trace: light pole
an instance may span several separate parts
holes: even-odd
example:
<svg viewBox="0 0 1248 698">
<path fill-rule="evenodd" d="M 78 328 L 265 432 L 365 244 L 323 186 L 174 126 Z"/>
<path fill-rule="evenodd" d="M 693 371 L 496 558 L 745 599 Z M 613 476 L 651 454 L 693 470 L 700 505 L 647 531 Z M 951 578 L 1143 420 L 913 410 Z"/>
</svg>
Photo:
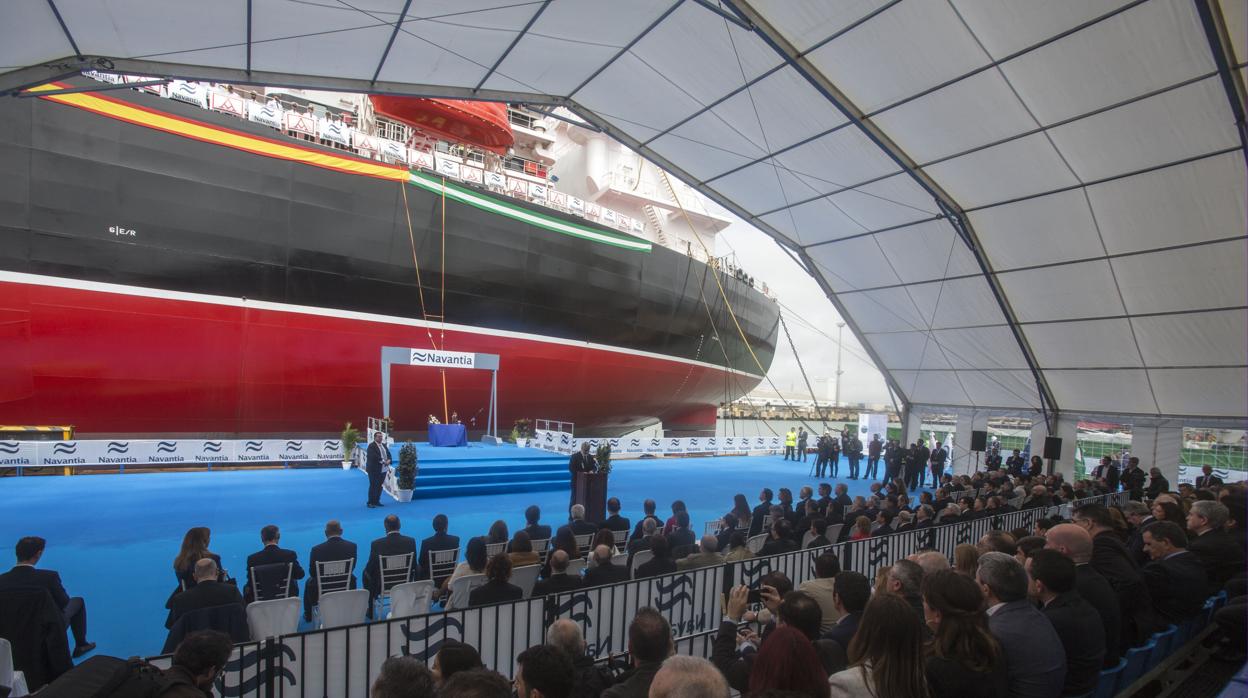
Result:
<svg viewBox="0 0 1248 698">
<path fill-rule="evenodd" d="M 834 401 L 834 405 L 839 408 L 840 402 L 841 377 L 843 373 L 842 366 L 842 338 L 845 322 L 837 322 L 838 332 L 838 337 L 837 341 L 838 347 L 837 357 L 836 378 Z"/>
</svg>

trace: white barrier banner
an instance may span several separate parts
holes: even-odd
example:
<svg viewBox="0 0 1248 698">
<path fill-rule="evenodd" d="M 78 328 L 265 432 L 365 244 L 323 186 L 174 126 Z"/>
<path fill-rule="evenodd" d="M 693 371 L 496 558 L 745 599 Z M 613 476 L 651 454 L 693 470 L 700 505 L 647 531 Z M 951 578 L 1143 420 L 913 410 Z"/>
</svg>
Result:
<svg viewBox="0 0 1248 698">
<path fill-rule="evenodd" d="M 248 118 L 246 103 L 241 96 L 228 92 L 217 90 L 209 91 L 210 107 L 213 110 L 231 114 L 243 118 Z"/>
<path fill-rule="evenodd" d="M 350 147 L 352 143 L 351 138 L 352 130 L 343 123 L 339 121 L 323 119 L 317 119 L 317 136 L 322 139 L 337 143 Z"/>
<path fill-rule="evenodd" d="M 497 172 L 488 171 L 484 173 L 484 182 L 488 187 L 501 189 L 505 189 L 507 184 L 505 175 Z"/>
<path fill-rule="evenodd" d="M 461 171 L 462 177 L 465 182 L 477 184 L 483 184 L 484 180 L 484 171 L 480 168 L 464 164 Z"/>
<path fill-rule="evenodd" d="M 265 104 L 261 104 L 257 102 L 248 102 L 248 113 L 247 117 L 250 121 L 266 125 L 279 130 L 283 128 L 283 123 L 284 111 L 276 101 L 271 101 Z"/>
<path fill-rule="evenodd" d="M 1212 474 L 1228 484 L 1248 480 L 1248 472 L 1228 469 L 1223 467 L 1214 466 Z M 1178 467 L 1178 476 L 1176 485 L 1182 483 L 1195 484 L 1197 478 L 1203 475 L 1201 466 L 1181 464 Z"/>
<path fill-rule="evenodd" d="M 309 114 L 302 114 L 292 111 L 282 111 L 283 129 L 311 136 L 317 136 L 317 119 L 313 116 Z"/>
<path fill-rule="evenodd" d="M 280 460 L 280 455 L 283 451 L 282 446 L 282 440 L 276 439 L 268 440 L 262 439 L 237 441 L 235 447 L 235 457 L 238 462 L 263 462 Z"/>
<path fill-rule="evenodd" d="M 436 167 L 436 172 L 441 175 L 456 179 L 461 179 L 461 167 L 460 163 L 445 157 L 439 155 L 435 157 Z"/>
<path fill-rule="evenodd" d="M 423 169 L 434 170 L 434 158 L 432 154 L 426 151 L 413 149 L 409 149 L 409 155 L 408 162 L 411 164 Z"/>
<path fill-rule="evenodd" d="M 403 162 L 408 162 L 408 149 L 401 143 L 388 139 L 380 138 L 380 152 L 382 156 L 395 160 Z"/>
<path fill-rule="evenodd" d="M 0 467 L 15 467 L 36 465 L 38 457 L 36 446 L 38 442 L 28 441 L 0 441 Z"/>
<path fill-rule="evenodd" d="M 209 108 L 208 95 L 208 90 L 203 84 L 178 80 L 174 80 L 169 85 L 169 98 L 190 103 L 205 109 Z"/>
</svg>

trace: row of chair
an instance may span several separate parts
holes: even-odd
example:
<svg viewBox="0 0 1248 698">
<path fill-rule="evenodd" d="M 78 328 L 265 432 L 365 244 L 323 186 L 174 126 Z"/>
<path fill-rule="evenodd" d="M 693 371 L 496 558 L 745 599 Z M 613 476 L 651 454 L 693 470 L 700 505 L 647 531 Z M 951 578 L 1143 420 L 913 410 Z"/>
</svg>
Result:
<svg viewBox="0 0 1248 698">
<path fill-rule="evenodd" d="M 1226 603 L 1227 597 L 1224 591 L 1207 599 L 1201 612 L 1181 625 L 1170 625 L 1166 629 L 1153 634 L 1143 645 L 1128 649 L 1124 656 L 1115 667 L 1101 671 L 1096 691 L 1078 698 L 1110 698 L 1125 690 L 1201 633 L 1212 621 L 1214 614 Z"/>
</svg>

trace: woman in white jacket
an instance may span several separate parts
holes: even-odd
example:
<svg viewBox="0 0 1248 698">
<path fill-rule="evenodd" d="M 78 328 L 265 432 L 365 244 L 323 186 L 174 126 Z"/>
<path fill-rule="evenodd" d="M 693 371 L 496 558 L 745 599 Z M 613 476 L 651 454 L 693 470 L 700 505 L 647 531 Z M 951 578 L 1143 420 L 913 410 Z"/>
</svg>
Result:
<svg viewBox="0 0 1248 698">
<path fill-rule="evenodd" d="M 849 668 L 829 677 L 830 698 L 859 698 L 865 696 L 888 698 L 904 696 L 924 697 L 928 695 L 922 647 L 923 628 L 922 622 L 912 606 L 901 596 L 885 592 L 874 595 L 865 608 L 863 616 L 848 649 Z"/>
</svg>

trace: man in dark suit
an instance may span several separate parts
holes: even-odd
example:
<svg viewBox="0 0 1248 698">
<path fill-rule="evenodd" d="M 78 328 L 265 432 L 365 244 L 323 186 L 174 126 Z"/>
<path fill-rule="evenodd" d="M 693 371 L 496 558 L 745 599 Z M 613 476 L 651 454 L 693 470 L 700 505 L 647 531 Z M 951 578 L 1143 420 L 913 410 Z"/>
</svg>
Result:
<svg viewBox="0 0 1248 698">
<path fill-rule="evenodd" d="M 856 436 L 851 436 L 846 447 L 847 455 L 849 462 L 851 479 L 860 479 L 860 463 L 862 455 L 863 447 L 861 440 Z"/>
<path fill-rule="evenodd" d="M 177 621 L 185 614 L 196 610 L 231 604 L 243 605 L 243 598 L 234 582 L 217 582 L 219 570 L 213 558 L 202 558 L 196 564 L 194 570 L 196 585 L 182 592 L 177 593 L 170 601 L 170 610 L 166 623 L 166 628 L 171 629 Z"/>
<path fill-rule="evenodd" d="M 1128 523 L 1131 527 L 1126 543 L 1126 547 L 1133 562 L 1139 567 L 1148 563 L 1148 557 L 1143 548 L 1142 532 L 1145 528 L 1156 520 L 1151 514 L 1151 508 L 1142 502 L 1128 501 L 1121 509 Z"/>
<path fill-rule="evenodd" d="M 1195 485 L 1197 489 L 1207 489 L 1223 485 L 1223 480 L 1213 474 L 1213 468 L 1207 464 L 1202 467 L 1202 475 L 1196 478 Z"/>
<path fill-rule="evenodd" d="M 512 564 L 506 553 L 499 553 L 489 560 L 485 569 L 486 582 L 470 591 L 469 596 L 469 606 L 473 607 L 509 601 L 516 601 L 523 598 L 523 590 L 519 587 L 510 583 Z"/>
<path fill-rule="evenodd" d="M 0 575 L 0 591 L 39 588 L 47 590 L 58 607 L 74 638 L 75 646 L 72 654 L 74 658 L 81 657 L 95 648 L 95 644 L 86 639 L 86 623 L 87 619 L 84 600 L 80 597 L 69 597 L 56 571 L 35 569 L 47 544 L 44 538 L 33 536 L 20 538 L 15 548 L 17 564 L 8 572 Z"/>
<path fill-rule="evenodd" d="M 568 467 L 570 474 L 570 491 L 569 508 L 576 504 L 575 482 L 577 473 L 592 473 L 597 471 L 596 459 L 590 451 L 590 445 L 589 441 L 583 441 L 579 450 L 571 455 Z"/>
<path fill-rule="evenodd" d="M 429 561 L 429 552 L 434 551 L 440 551 L 458 549 L 460 544 L 460 537 L 447 534 L 449 523 L 447 516 L 443 514 L 436 514 L 432 521 L 434 535 L 422 540 L 420 547 L 420 553 L 416 565 L 420 572 L 415 578 L 432 579 L 432 572 Z M 443 579 L 450 573 L 433 578 L 436 587 L 440 587 Z M 394 531 L 398 530 L 396 517 L 395 521 L 396 525 Z M 386 517 L 388 522 L 390 517 Z"/>
<path fill-rule="evenodd" d="M 1011 456 L 1006 459 L 1006 468 L 1009 474 L 1016 477 L 1021 476 L 1027 460 L 1022 456 L 1020 449 L 1014 449 Z"/>
<path fill-rule="evenodd" d="M 1131 457 L 1128 462 L 1128 467 L 1122 474 L 1120 478 L 1123 490 L 1129 492 L 1130 499 L 1134 500 L 1138 500 L 1142 498 L 1144 491 L 1145 473 L 1139 466 L 1139 459 L 1136 457 Z"/>
<path fill-rule="evenodd" d="M 585 507 L 581 504 L 575 504 L 570 509 L 570 520 L 568 526 L 574 535 L 592 535 L 597 533 L 599 526 L 585 519 Z"/>
<path fill-rule="evenodd" d="M 1169 481 L 1164 477 L 1159 468 L 1154 467 L 1149 470 L 1150 479 L 1146 491 L 1146 496 L 1150 501 L 1157 498 L 1161 494 L 1169 491 Z"/>
<path fill-rule="evenodd" d="M 599 545 L 593 552 L 595 566 L 586 570 L 584 578 L 584 586 L 589 587 L 627 581 L 629 577 L 629 570 L 625 567 L 612 564 L 612 550 L 607 545 Z"/>
<path fill-rule="evenodd" d="M 865 477 L 870 480 L 874 480 L 878 478 L 878 468 L 883 446 L 878 434 L 874 434 L 868 445 L 868 460 Z"/>
<path fill-rule="evenodd" d="M 772 505 L 773 493 L 770 488 L 764 488 L 760 491 L 759 500 L 759 504 L 753 509 L 751 522 L 748 536 L 752 537 L 763 532 L 763 520 L 765 516 L 769 515 Z"/>
<path fill-rule="evenodd" d="M 602 528 L 606 528 L 614 532 L 621 531 L 628 531 L 631 527 L 631 523 L 629 519 L 620 515 L 621 505 L 619 499 L 615 497 L 608 498 L 606 505 L 608 516 L 606 520 L 602 523 Z M 617 540 L 617 543 L 622 542 Z"/>
<path fill-rule="evenodd" d="M 287 592 L 287 596 L 298 596 L 298 587 L 296 580 L 303 579 L 304 571 L 297 559 L 297 554 L 293 551 L 280 548 L 278 544 L 280 539 L 280 532 L 278 526 L 270 524 L 262 527 L 260 535 L 264 547 L 260 551 L 249 555 L 247 559 L 247 580 L 243 597 L 246 604 L 256 600 L 255 582 L 252 578 L 253 569 L 264 565 L 275 564 L 290 564 L 290 578 Z"/>
<path fill-rule="evenodd" d="M 769 537 L 762 547 L 758 554 L 760 557 L 796 551 L 799 545 L 792 536 L 791 524 L 785 519 L 772 519 Z"/>
<path fill-rule="evenodd" d="M 1204 565 L 1198 556 L 1187 550 L 1187 536 L 1176 523 L 1165 521 L 1152 523 L 1144 532 L 1144 545 L 1152 561 L 1141 570 L 1140 574 L 1150 593 L 1156 613 L 1167 623 L 1180 624 L 1196 615 L 1202 608 L 1208 589 L 1208 577 Z"/>
<path fill-rule="evenodd" d="M 816 518 L 811 521 L 808 530 L 814 534 L 805 547 L 807 549 L 812 549 L 829 545 L 832 543 L 826 536 L 828 525 L 825 519 Z"/>
<path fill-rule="evenodd" d="M 1187 549 L 1198 557 L 1205 567 L 1209 583 L 1206 589 L 1207 595 L 1212 595 L 1223 588 L 1231 577 L 1244 571 L 1244 551 L 1242 546 L 1226 533 L 1224 527 L 1229 517 L 1229 509 L 1220 502 L 1199 500 L 1192 504 L 1186 520 L 1187 528 L 1192 533 Z"/>
<path fill-rule="evenodd" d="M 856 572 L 846 570 L 837 574 L 834 580 L 833 601 L 835 608 L 841 616 L 832 629 L 824 633 L 822 639 L 835 641 L 843 648 L 848 647 L 856 631 L 871 593 L 870 583 L 866 576 Z"/>
<path fill-rule="evenodd" d="M 373 602 L 381 591 L 380 557 L 416 553 L 416 543 L 414 538 L 400 534 L 401 523 L 398 516 L 392 514 L 385 517 L 383 524 L 386 532 L 384 536 L 372 541 L 363 574 L 363 584 L 370 594 L 368 615 L 371 619 Z M 414 559 L 409 580 L 419 578 L 421 568 L 419 563 Z M 442 523 L 445 528 L 445 517 L 441 515 L 443 519 Z M 435 529 L 438 520 L 435 516 Z M 454 547 L 458 546 L 457 538 Z M 435 582 L 436 587 L 440 582 Z"/>
<path fill-rule="evenodd" d="M 1105 650 L 1105 630 L 1096 611 L 1076 590 L 1076 565 L 1070 558 L 1055 550 L 1033 550 L 1025 564 L 1030 577 L 1030 596 L 1040 602 L 1042 614 L 1050 621 L 1061 642 L 1066 658 L 1066 672 L 1061 695 L 1070 696 L 1090 693 L 1095 689 L 1104 660 Z"/>
<path fill-rule="evenodd" d="M 680 511 L 675 515 L 676 521 L 676 526 L 667 538 L 671 550 L 674 551 L 680 548 L 693 545 L 697 542 L 697 538 L 695 534 L 690 528 L 690 519 L 687 511 Z"/>
<path fill-rule="evenodd" d="M 932 485 L 933 488 L 939 485 L 941 476 L 944 474 L 945 467 L 949 454 L 940 441 L 935 443 L 935 448 L 931 450 L 929 457 L 929 468 L 931 473 Z"/>
<path fill-rule="evenodd" d="M 976 577 L 985 598 L 990 630 L 1000 644 L 1006 660 L 1009 689 L 1008 694 L 1016 698 L 1049 698 L 1061 695 L 1066 672 L 1066 658 L 1061 641 L 1052 624 L 1027 598 L 1028 582 L 1027 573 L 1017 559 L 1004 553 L 994 551 L 983 554 L 979 559 Z"/>
<path fill-rule="evenodd" d="M 526 526 L 523 530 L 529 536 L 530 540 L 549 540 L 552 534 L 551 527 L 539 523 L 541 512 L 540 508 L 535 505 L 530 505 L 525 511 Z"/>
<path fill-rule="evenodd" d="M 325 541 L 312 547 L 309 559 L 309 573 L 304 595 L 304 610 L 305 620 L 312 621 L 312 609 L 317 605 L 319 598 L 319 582 L 317 576 L 317 563 L 327 563 L 347 560 L 351 560 L 349 567 L 349 589 L 355 589 L 357 585 L 354 570 L 358 562 L 357 545 L 342 538 L 343 531 L 340 522 L 336 520 L 329 520 L 325 527 Z"/>
<path fill-rule="evenodd" d="M 835 492 L 832 498 L 831 508 L 830 512 L 825 511 L 825 518 L 827 518 L 833 523 L 844 520 L 844 511 L 852 505 L 853 501 L 848 494 L 848 486 L 844 483 L 838 483 L 835 488 Z"/>
<path fill-rule="evenodd" d="M 583 586 L 583 580 L 577 575 L 570 575 L 566 573 L 570 559 L 567 552 L 562 550 L 556 550 L 551 553 L 549 562 L 551 570 L 551 576 L 536 582 L 532 591 L 532 597 L 537 598 L 579 589 Z"/>
<path fill-rule="evenodd" d="M 1075 566 L 1075 589 L 1083 599 L 1095 609 L 1101 622 L 1105 644 L 1103 669 L 1115 667 L 1121 655 L 1122 615 L 1120 601 L 1108 581 L 1090 563 L 1093 552 L 1093 541 L 1088 532 L 1075 524 L 1062 524 L 1051 528 L 1045 534 L 1045 548 L 1056 551 L 1070 558 Z"/>
<path fill-rule="evenodd" d="M 655 514 L 657 506 L 653 499 L 646 499 L 643 503 L 643 517 L 638 520 L 630 537 L 630 541 L 634 541 L 643 537 L 643 528 L 645 520 L 653 520 L 661 528 L 664 524 Z"/>
<path fill-rule="evenodd" d="M 1073 524 L 1082 528 L 1093 538 L 1093 550 L 1090 565 L 1107 580 L 1120 601 L 1121 629 L 1121 647 L 1134 647 L 1144 642 L 1154 631 L 1154 623 L 1148 589 L 1141 578 L 1140 572 L 1113 528 L 1113 519 L 1105 506 L 1098 504 L 1088 504 L 1076 508 L 1072 514 Z M 1061 527 L 1053 527 L 1050 532 Z"/>
<path fill-rule="evenodd" d="M 376 431 L 373 442 L 369 444 L 366 454 L 366 471 L 368 475 L 369 482 L 367 504 L 369 508 L 381 507 L 380 496 L 386 473 L 391 461 L 389 449 L 384 440 L 385 436 L 383 432 Z"/>
<path fill-rule="evenodd" d="M 825 482 L 818 485 L 818 490 L 819 498 L 815 500 L 816 504 L 819 509 L 819 515 L 824 518 L 829 518 L 832 513 L 828 510 L 833 506 L 832 487 L 830 484 Z"/>
</svg>

